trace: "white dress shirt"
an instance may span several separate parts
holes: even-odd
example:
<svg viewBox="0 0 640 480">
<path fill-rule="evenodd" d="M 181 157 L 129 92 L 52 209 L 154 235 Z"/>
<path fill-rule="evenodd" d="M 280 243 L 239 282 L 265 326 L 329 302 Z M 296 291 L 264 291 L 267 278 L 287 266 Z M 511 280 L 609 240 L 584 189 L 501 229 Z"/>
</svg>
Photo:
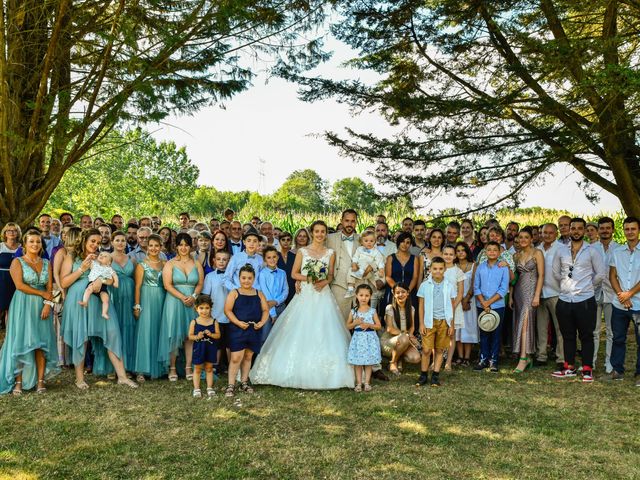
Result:
<svg viewBox="0 0 640 480">
<path fill-rule="evenodd" d="M 595 296 L 595 289 L 600 286 L 606 275 L 606 270 L 603 259 L 596 249 L 584 241 L 574 260 L 571 253 L 571 244 L 559 247 L 554 257 L 552 269 L 554 276 L 560 283 L 560 300 L 571 303 L 581 302 Z"/>
<path fill-rule="evenodd" d="M 541 298 L 549 298 L 558 297 L 560 293 L 560 284 L 553 274 L 553 260 L 556 252 L 561 244 L 556 241 L 554 241 L 546 251 L 542 242 L 537 248 L 543 253 L 545 266 L 544 277 L 544 281 L 542 291 Z"/>
<path fill-rule="evenodd" d="M 610 258 L 610 266 L 616 267 L 616 272 L 622 291 L 629 291 L 640 282 L 640 252 L 638 252 L 638 245 L 632 252 L 627 242 L 617 248 L 612 254 Z M 632 304 L 631 310 L 635 312 L 640 312 L 640 293 L 638 293 L 630 299 Z M 627 310 L 620 302 L 614 293 L 612 301 L 614 307 L 623 310 Z"/>
</svg>

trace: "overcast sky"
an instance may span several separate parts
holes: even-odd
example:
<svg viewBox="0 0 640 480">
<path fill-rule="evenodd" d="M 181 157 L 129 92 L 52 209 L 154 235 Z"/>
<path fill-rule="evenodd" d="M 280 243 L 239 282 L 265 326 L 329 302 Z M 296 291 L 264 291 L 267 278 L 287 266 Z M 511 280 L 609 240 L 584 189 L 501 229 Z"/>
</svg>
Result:
<svg viewBox="0 0 640 480">
<path fill-rule="evenodd" d="M 268 79 L 262 74 L 254 82 L 254 86 L 227 102 L 224 108 L 216 107 L 205 108 L 194 116 L 171 118 L 161 125 L 152 128 L 158 140 L 171 140 L 180 146 L 185 145 L 189 156 L 200 169 L 199 184 L 212 186 L 220 190 L 248 190 L 270 193 L 277 189 L 293 170 L 310 168 L 316 170 L 321 177 L 332 182 L 340 178 L 357 176 L 376 184 L 368 175 L 371 166 L 364 163 L 357 163 L 339 156 L 338 150 L 327 145 L 323 139 L 313 136 L 328 130 L 340 132 L 347 126 L 359 131 L 382 134 L 391 132 L 385 121 L 376 114 L 353 117 L 345 106 L 330 100 L 313 103 L 307 103 L 297 100 L 297 86 L 279 79 Z M 579 176 L 569 167 L 557 167 L 552 178 L 544 185 L 530 189 L 523 206 L 539 206 L 551 208 L 566 208 L 577 213 L 594 213 L 619 210 L 621 205 L 615 196 L 603 191 L 599 205 L 590 204 L 575 183 Z M 336 52 L 333 60 L 320 69 L 325 76 L 344 78 L 346 73 L 339 63 L 349 57 L 349 49 L 333 41 L 332 46 Z M 469 204 L 452 196 L 434 199 L 419 199 L 418 204 L 428 204 L 430 209 L 437 210 L 455 205 L 462 210 Z M 260 159 L 264 160 L 264 181 L 260 175 Z M 482 197 L 490 201 L 495 194 L 481 192 Z"/>
</svg>

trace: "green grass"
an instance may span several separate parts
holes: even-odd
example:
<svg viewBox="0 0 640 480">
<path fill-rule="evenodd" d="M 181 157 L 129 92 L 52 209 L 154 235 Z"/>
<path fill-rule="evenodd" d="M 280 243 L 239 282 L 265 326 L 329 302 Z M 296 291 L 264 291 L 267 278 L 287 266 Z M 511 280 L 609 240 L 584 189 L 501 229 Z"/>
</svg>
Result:
<svg viewBox="0 0 640 480">
<path fill-rule="evenodd" d="M 442 388 L 415 388 L 415 370 L 387 384 L 376 383 L 370 394 L 355 394 L 348 390 L 319 392 L 289 390 L 258 386 L 253 397 L 241 393 L 234 399 L 191 399 L 191 387 L 184 379 L 173 385 L 166 381 L 147 382 L 136 391 L 88 376 L 92 389 L 81 393 L 72 386 L 72 375 L 68 370 L 50 382 L 47 395 L 27 393 L 20 398 L 0 397 L 0 478 L 92 479 L 105 478 L 137 478 L 160 479 L 185 478 L 417 478 L 530 479 L 547 478 L 640 478 L 640 418 L 637 414 L 639 388 L 633 387 L 632 378 L 614 384 L 598 381 L 590 385 L 551 379 L 549 369 L 538 368 L 519 376 L 510 373 L 513 366 L 504 364 L 500 374 L 476 373 L 464 368 L 442 376 Z"/>
</svg>

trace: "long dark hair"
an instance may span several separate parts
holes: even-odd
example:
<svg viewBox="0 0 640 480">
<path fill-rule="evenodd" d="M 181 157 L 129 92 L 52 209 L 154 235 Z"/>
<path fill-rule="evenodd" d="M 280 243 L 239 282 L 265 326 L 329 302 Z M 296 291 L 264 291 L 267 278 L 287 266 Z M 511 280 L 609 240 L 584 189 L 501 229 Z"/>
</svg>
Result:
<svg viewBox="0 0 640 480">
<path fill-rule="evenodd" d="M 412 302 L 409 293 L 409 288 L 407 284 L 403 282 L 399 282 L 394 285 L 392 292 L 393 294 L 397 288 L 401 288 L 407 291 L 407 297 L 404 308 L 405 312 L 405 317 L 407 325 L 407 330 L 410 330 L 414 324 L 413 319 Z M 391 303 L 393 311 L 394 319 L 397 328 L 400 328 L 400 308 L 394 295 L 392 295 L 392 303 Z"/>
<path fill-rule="evenodd" d="M 373 294 L 373 290 L 369 285 L 365 284 L 361 284 L 356 287 L 355 293 L 357 296 L 357 293 L 361 290 L 366 290 L 368 291 L 370 295 L 370 299 L 369 300 L 368 305 L 371 306 L 371 298 Z M 357 298 L 354 298 L 352 305 L 353 314 L 355 315 L 358 311 L 359 305 Z"/>
</svg>

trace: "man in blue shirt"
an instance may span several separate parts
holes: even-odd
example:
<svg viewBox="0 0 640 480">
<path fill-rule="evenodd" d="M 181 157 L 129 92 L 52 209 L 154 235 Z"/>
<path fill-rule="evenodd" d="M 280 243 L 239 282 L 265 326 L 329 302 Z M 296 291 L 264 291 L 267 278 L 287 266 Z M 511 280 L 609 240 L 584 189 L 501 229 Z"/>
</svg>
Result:
<svg viewBox="0 0 640 480">
<path fill-rule="evenodd" d="M 488 367 L 491 372 L 497 373 L 501 338 L 505 307 L 504 298 L 508 292 L 509 282 L 509 267 L 499 267 L 500 246 L 496 241 L 489 241 L 484 249 L 487 259 L 478 266 L 475 274 L 474 287 L 478 315 L 493 310 L 499 315 L 500 320 L 496 329 L 491 332 L 480 331 L 480 356 L 479 363 L 474 367 L 474 371 L 482 371 Z"/>
</svg>

